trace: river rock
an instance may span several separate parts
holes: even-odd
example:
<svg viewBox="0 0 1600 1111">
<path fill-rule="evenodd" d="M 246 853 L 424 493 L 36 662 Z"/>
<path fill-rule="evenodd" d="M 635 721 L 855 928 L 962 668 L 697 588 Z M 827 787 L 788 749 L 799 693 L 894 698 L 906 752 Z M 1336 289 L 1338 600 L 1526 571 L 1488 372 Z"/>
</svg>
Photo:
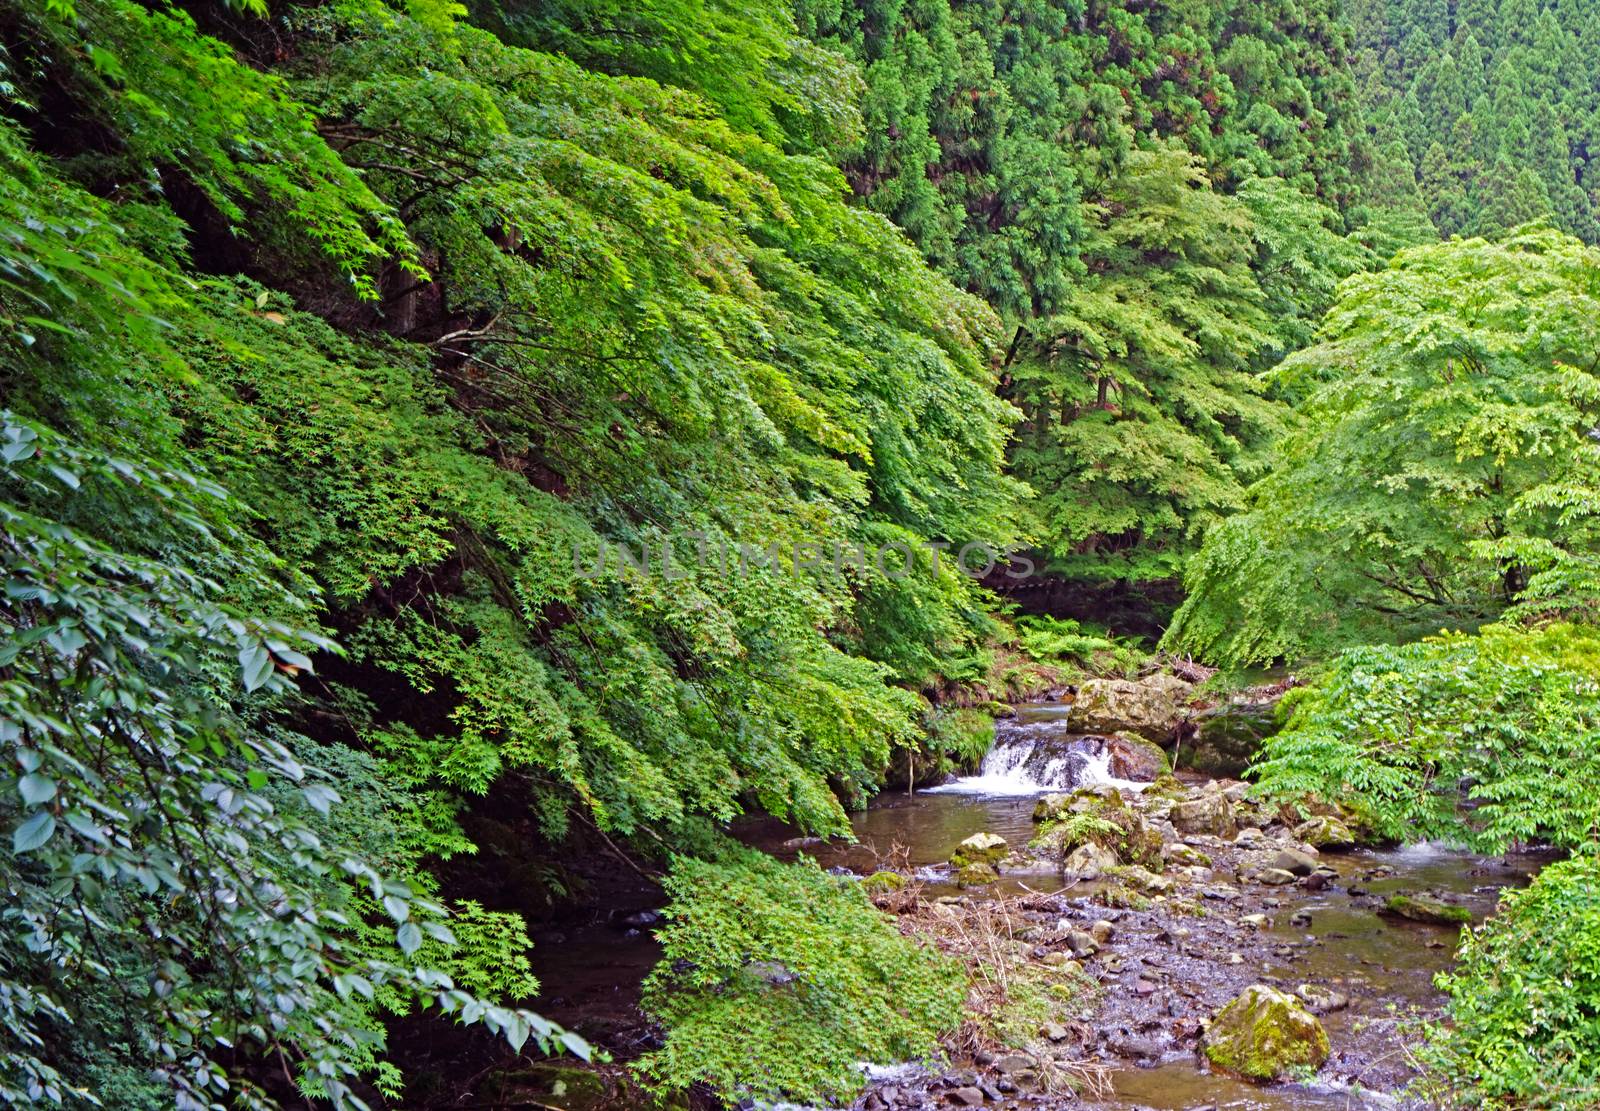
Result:
<svg viewBox="0 0 1600 1111">
<path fill-rule="evenodd" d="M 1090 932 L 1080 930 L 1071 930 L 1066 935 L 1065 942 L 1068 947 L 1077 958 L 1084 959 L 1092 956 L 1099 952 L 1101 945 Z"/>
<path fill-rule="evenodd" d="M 955 875 L 955 881 L 959 887 L 978 887 L 992 885 L 999 880 L 998 874 L 991 865 L 981 862 L 973 862 L 961 866 Z"/>
<path fill-rule="evenodd" d="M 950 1099 L 959 1106 L 980 1106 L 985 1100 L 985 1095 L 978 1087 L 969 1085 L 956 1088 L 950 1092 Z"/>
<path fill-rule="evenodd" d="M 1235 845 L 1245 848 L 1259 847 L 1267 838 L 1260 827 L 1246 827 L 1240 829 L 1234 840 Z"/>
<path fill-rule="evenodd" d="M 1177 753 L 1180 766 L 1214 776 L 1237 776 L 1243 773 L 1259 751 L 1263 740 L 1277 731 L 1273 703 L 1227 703 L 1201 712 L 1194 718 L 1195 736 Z"/>
<path fill-rule="evenodd" d="M 1264 869 L 1255 876 L 1256 882 L 1270 886 L 1280 886 L 1292 884 L 1297 880 L 1295 874 L 1284 869 L 1273 867 L 1269 867 Z"/>
<path fill-rule="evenodd" d="M 1467 908 L 1453 905 L 1431 897 L 1396 894 L 1389 899 L 1383 909 L 1384 913 L 1420 923 L 1453 926 L 1471 925 L 1472 914 Z"/>
<path fill-rule="evenodd" d="M 1170 815 L 1171 823 L 1178 832 L 1188 834 L 1207 834 L 1232 839 L 1238 832 L 1233 805 L 1221 792 L 1213 787 L 1199 792 L 1195 795 L 1176 804 Z"/>
<path fill-rule="evenodd" d="M 1088 842 L 1073 850 L 1063 863 L 1062 867 L 1067 876 L 1086 881 L 1095 880 L 1118 866 L 1118 859 L 1114 852 L 1094 842 Z"/>
<path fill-rule="evenodd" d="M 1175 866 L 1209 868 L 1213 862 L 1210 857 L 1198 849 L 1180 842 L 1164 845 L 1163 855 L 1168 863 Z"/>
<path fill-rule="evenodd" d="M 949 860 L 953 867 L 960 868 L 970 864 L 983 864 L 992 867 L 999 864 L 1007 855 L 1008 847 L 1005 839 L 993 833 L 981 832 L 964 839 Z"/>
<path fill-rule="evenodd" d="M 1170 766 L 1165 752 L 1156 744 L 1128 731 L 1105 738 L 1109 772 L 1115 777 L 1136 782 L 1152 782 L 1170 771 Z"/>
<path fill-rule="evenodd" d="M 1034 850 L 1060 861 L 1090 842 L 1106 849 L 1120 862 L 1154 868 L 1161 867 L 1162 838 L 1160 834 L 1113 789 L 1109 794 L 1082 790 L 1070 796 L 1050 795 L 1041 800 L 1035 811 L 1036 821 L 1043 815 L 1044 826 L 1031 845 Z"/>
<path fill-rule="evenodd" d="M 1037 823 L 1061 821 L 1073 814 L 1097 813 L 1110 809 L 1122 809 L 1127 805 L 1118 789 L 1108 784 L 1081 787 L 1069 793 L 1054 792 L 1046 794 L 1039 799 L 1033 811 L 1033 820 Z"/>
<path fill-rule="evenodd" d="M 1115 933 L 1115 926 L 1108 920 L 1101 919 L 1092 923 L 1089 932 L 1099 944 L 1104 945 L 1110 942 Z"/>
<path fill-rule="evenodd" d="M 1321 1023 L 1293 996 L 1260 983 L 1248 988 L 1213 1017 L 1207 1025 L 1202 1044 L 1203 1053 L 1213 1066 L 1252 1080 L 1267 1081 L 1278 1079 L 1294 1068 L 1320 1068 L 1330 1053 L 1329 1039 Z"/>
<path fill-rule="evenodd" d="M 865 877 L 861 882 L 862 889 L 870 895 L 890 892 L 903 888 L 907 881 L 905 876 L 897 872 L 886 870 L 880 870 Z"/>
<path fill-rule="evenodd" d="M 1297 877 L 1310 876 L 1317 868 L 1317 861 L 1310 855 L 1292 848 L 1287 848 L 1279 850 L 1271 859 L 1271 867 L 1288 872 Z"/>
<path fill-rule="evenodd" d="M 1317 815 L 1296 826 L 1293 832 L 1296 839 L 1318 849 L 1340 850 L 1352 848 L 1356 842 L 1356 838 L 1346 824 L 1338 819 L 1325 815 Z"/>
<path fill-rule="evenodd" d="M 1138 865 L 1121 866 L 1115 870 L 1115 876 L 1139 892 L 1152 895 L 1164 894 L 1172 890 L 1175 882 L 1168 877 L 1158 874 Z"/>
<path fill-rule="evenodd" d="M 1320 1015 L 1342 1010 L 1350 1005 L 1349 997 L 1325 985 L 1308 983 L 1297 986 L 1296 992 L 1313 1014 Z"/>
<path fill-rule="evenodd" d="M 1181 703 L 1189 697 L 1190 685 L 1173 676 L 1160 674 L 1136 681 L 1117 679 L 1092 679 L 1081 684 L 1070 711 L 1070 720 L 1074 727 L 1089 733 L 1133 733 L 1153 741 L 1163 741 L 1172 736 L 1179 716 Z"/>
</svg>

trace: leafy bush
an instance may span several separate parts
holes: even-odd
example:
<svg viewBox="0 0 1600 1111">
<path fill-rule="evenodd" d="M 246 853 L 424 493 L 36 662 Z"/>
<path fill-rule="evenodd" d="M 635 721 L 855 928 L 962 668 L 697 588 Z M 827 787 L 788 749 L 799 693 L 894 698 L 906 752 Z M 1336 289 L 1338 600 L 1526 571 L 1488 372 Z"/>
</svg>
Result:
<svg viewBox="0 0 1600 1111">
<path fill-rule="evenodd" d="M 1535 629 L 1495 624 L 1474 635 L 1447 633 L 1404 647 L 1366 647 L 1342 652 L 1319 683 L 1290 692 L 1284 703 L 1291 716 L 1282 732 L 1268 740 L 1255 770 L 1262 791 L 1287 798 L 1311 793 L 1356 807 L 1382 834 L 1399 839 L 1448 838 L 1490 850 L 1541 838 L 1569 848 L 1589 844 L 1600 830 L 1600 630 L 1564 624 Z"/>
<path fill-rule="evenodd" d="M 0 781 L 0 823 L 11 849 L 0 857 L 7 929 L 15 941 L 0 962 L 0 1102 L 19 1105 L 87 1098 L 91 1079 L 141 1101 L 150 1093 L 129 1080 L 143 1070 L 183 1108 L 275 1105 L 248 1071 L 249 1059 L 271 1059 L 337 1107 L 362 1107 L 349 1085 L 376 1066 L 383 1032 L 369 1016 L 373 999 L 396 995 L 490 1027 L 519 1049 L 531 1036 L 550 1047 L 562 1033 L 537 1016 L 483 1002 L 415 959 L 426 943 L 455 946 L 443 908 L 324 838 L 300 814 L 326 815 L 341 801 L 325 775 L 305 765 L 259 718 L 331 642 L 292 623 L 308 606 L 279 584 L 279 568 L 263 548 L 228 529 L 223 491 L 191 475 L 95 451 L 3 412 L 0 422 L 0 741 L 7 773 Z M 281 620 L 244 612 L 224 593 L 224 579 L 276 598 Z M 385 925 L 368 943 L 353 942 L 352 887 L 362 891 Z M 59 520 L 68 504 L 99 527 L 72 527 Z M 274 806 L 268 789 L 295 805 Z"/>
<path fill-rule="evenodd" d="M 1456 969 L 1437 978 L 1450 997 L 1449 1022 L 1438 1026 L 1421 1056 L 1431 1073 L 1425 1088 L 1436 1104 L 1498 1111 L 1587 1108 L 1600 1105 L 1600 858 L 1586 853 L 1547 867 L 1527 889 L 1504 894 L 1497 914 L 1477 929 L 1464 932 Z"/>
<path fill-rule="evenodd" d="M 667 1043 L 637 1065 L 649 1077 L 674 1090 L 702 1080 L 725 1098 L 848 1099 L 862 1084 L 858 1061 L 888 1062 L 938 1053 L 938 1037 L 960 1023 L 967 982 L 956 963 L 901 936 L 892 921 L 872 907 L 856 881 L 830 876 L 809 859 L 789 866 L 750 849 L 730 849 L 715 860 L 676 857 L 666 886 L 672 898 L 660 936 L 664 959 L 646 982 L 644 1006 L 667 1026 Z"/>
</svg>

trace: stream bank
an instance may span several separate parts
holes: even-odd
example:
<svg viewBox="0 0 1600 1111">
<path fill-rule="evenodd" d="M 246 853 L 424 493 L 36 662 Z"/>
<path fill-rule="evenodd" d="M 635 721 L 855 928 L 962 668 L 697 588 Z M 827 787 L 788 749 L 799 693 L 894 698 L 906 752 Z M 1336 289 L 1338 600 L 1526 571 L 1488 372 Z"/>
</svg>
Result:
<svg viewBox="0 0 1600 1111">
<path fill-rule="evenodd" d="M 1488 859 L 1432 845 L 1355 849 L 1326 844 L 1330 828 L 1248 800 L 1243 783 L 1188 772 L 1144 782 L 1140 742 L 1083 734 L 1067 706 L 1025 705 L 998 726 L 995 744 L 976 775 L 912 793 L 886 793 L 853 819 L 855 843 L 807 838 L 772 820 L 744 824 L 740 837 L 781 857 L 811 856 L 825 868 L 863 878 L 893 872 L 868 884 L 875 902 L 911 932 L 940 945 L 981 931 L 1003 961 L 1071 986 L 1071 1006 L 1030 1032 L 1021 1052 L 967 1040 L 944 1069 L 898 1068 L 880 1072 L 853 1106 L 861 1111 L 926 1111 L 951 1107 L 1276 1111 L 1294 1108 L 1404 1107 L 1395 1095 L 1414 1077 L 1406 1048 L 1442 1004 L 1432 976 L 1452 962 L 1458 926 L 1410 920 L 1389 911 L 1394 896 L 1418 898 L 1475 921 L 1492 912 L 1502 888 L 1524 885 L 1548 858 L 1536 852 Z M 540 972 L 562 992 L 539 1005 L 625 1059 L 652 1045 L 657 1034 L 636 1010 L 638 982 L 656 958 L 650 911 L 637 911 L 539 939 Z M 1303 1002 L 1326 1029 L 1330 1052 L 1322 1067 L 1261 1085 L 1210 1070 L 1200 1050 L 1208 1021 L 1252 984 L 1273 987 Z M 1034 846 L 1042 799 L 1047 812 L 1122 806 L 1160 846 L 1145 868 L 1116 867 L 1098 875 L 1063 872 L 1062 850 Z M 634 1107 L 640 1098 L 614 1066 L 600 1077 L 558 1069 L 536 1099 L 547 1106 L 576 1109 Z M 1004 839 L 993 882 L 963 885 L 951 860 L 978 833 Z"/>
</svg>

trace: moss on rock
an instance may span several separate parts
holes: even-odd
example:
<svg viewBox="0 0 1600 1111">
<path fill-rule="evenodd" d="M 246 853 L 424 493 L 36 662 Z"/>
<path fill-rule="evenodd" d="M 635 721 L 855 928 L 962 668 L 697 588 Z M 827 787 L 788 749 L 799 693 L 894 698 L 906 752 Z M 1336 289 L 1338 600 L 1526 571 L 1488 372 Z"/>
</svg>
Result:
<svg viewBox="0 0 1600 1111">
<path fill-rule="evenodd" d="M 1472 914 L 1467 908 L 1446 903 L 1440 900 L 1424 896 L 1415 896 L 1396 894 L 1387 901 L 1384 908 L 1386 913 L 1420 923 L 1440 925 L 1469 925 L 1473 922 Z"/>
<path fill-rule="evenodd" d="M 1053 795 L 1041 800 L 1036 809 L 1036 821 L 1044 814 L 1043 827 L 1030 845 L 1061 862 L 1086 843 L 1098 845 L 1114 853 L 1121 863 L 1161 871 L 1164 866 L 1161 835 L 1141 815 L 1129 807 L 1119 794 L 1081 791 L 1069 796 Z"/>
<path fill-rule="evenodd" d="M 867 876 L 861 882 L 861 886 L 869 895 L 879 893 L 895 891 L 904 887 L 907 881 L 905 876 L 897 872 L 882 869 Z"/>
<path fill-rule="evenodd" d="M 973 862 L 960 867 L 955 878 L 957 885 L 964 888 L 969 887 L 978 887 L 991 885 L 997 882 L 999 878 L 998 873 L 991 865 L 981 862 Z"/>
<path fill-rule="evenodd" d="M 1272 1081 L 1298 1069 L 1316 1069 L 1326 1061 L 1331 1048 L 1323 1025 L 1293 996 L 1259 983 L 1251 986 L 1213 1017 L 1204 1036 L 1203 1052 L 1213 1066 L 1254 1081 Z"/>
<path fill-rule="evenodd" d="M 971 836 L 962 841 L 950 858 L 951 865 L 959 869 L 971 864 L 983 864 L 993 867 L 998 865 L 1008 854 L 1008 845 L 1005 839 L 994 834 L 983 832 Z"/>
</svg>

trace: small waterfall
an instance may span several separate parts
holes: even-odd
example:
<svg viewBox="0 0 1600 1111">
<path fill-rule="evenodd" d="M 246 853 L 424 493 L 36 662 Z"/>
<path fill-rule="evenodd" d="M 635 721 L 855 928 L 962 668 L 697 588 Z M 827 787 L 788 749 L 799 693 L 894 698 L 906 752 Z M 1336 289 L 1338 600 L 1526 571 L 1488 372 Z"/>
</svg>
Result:
<svg viewBox="0 0 1600 1111">
<path fill-rule="evenodd" d="M 995 742 L 981 762 L 978 775 L 959 778 L 947 784 L 924 789 L 928 792 L 994 795 L 1033 795 L 1091 785 L 1106 784 L 1140 790 L 1147 784 L 1117 778 L 1110 772 L 1111 754 L 1106 738 L 1069 732 L 1066 707 L 1054 706 L 1019 707 L 1018 717 L 996 722 Z"/>
</svg>

